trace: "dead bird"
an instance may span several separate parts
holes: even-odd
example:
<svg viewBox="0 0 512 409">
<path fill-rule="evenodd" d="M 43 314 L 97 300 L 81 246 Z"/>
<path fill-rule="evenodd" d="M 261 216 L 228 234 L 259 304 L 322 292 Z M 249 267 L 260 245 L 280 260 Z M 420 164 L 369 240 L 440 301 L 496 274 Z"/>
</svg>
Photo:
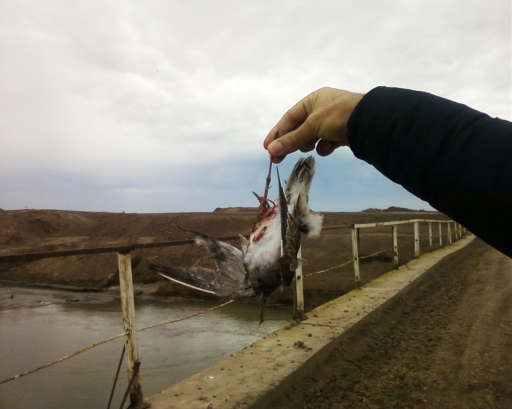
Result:
<svg viewBox="0 0 512 409">
<path fill-rule="evenodd" d="M 283 191 L 278 173 L 279 198 L 275 201 L 267 199 L 272 163 L 270 165 L 263 197 L 255 194 L 260 204 L 258 218 L 248 238 L 240 235 L 241 249 L 208 235 L 195 232 L 197 244 L 205 246 L 213 256 L 217 270 L 201 267 L 168 267 L 155 264 L 149 265 L 152 269 L 159 272 L 161 276 L 175 282 L 209 294 L 231 298 L 258 297 L 260 302 L 260 322 L 263 322 L 263 307 L 268 296 L 279 287 L 291 284 L 298 261 L 297 254 L 303 233 L 311 237 L 319 235 L 322 227 L 323 216 L 310 211 L 308 204 L 309 192 L 315 169 L 315 159 L 311 156 L 297 160 Z"/>
</svg>

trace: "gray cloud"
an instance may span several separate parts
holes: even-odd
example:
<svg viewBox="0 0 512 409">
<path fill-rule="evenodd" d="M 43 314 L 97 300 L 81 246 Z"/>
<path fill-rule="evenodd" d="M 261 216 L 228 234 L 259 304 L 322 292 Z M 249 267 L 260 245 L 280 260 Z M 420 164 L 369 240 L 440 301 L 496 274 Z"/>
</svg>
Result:
<svg viewBox="0 0 512 409">
<path fill-rule="evenodd" d="M 262 138 L 286 109 L 311 90 L 327 85 L 363 92 L 382 84 L 427 90 L 464 103 L 500 117 L 511 119 L 511 10 L 509 1 L 479 2 L 432 1 L 314 2 L 233 2 L 225 1 L 71 2 L 47 0 L 43 3 L 32 1 L 4 2 L 0 19 L 0 59 L 0 88 L 2 115 L 0 119 L 0 183 L 11 188 L 0 196 L 0 207 L 68 207 L 99 210 L 207 210 L 218 205 L 246 204 L 245 192 L 259 188 L 264 171 L 265 154 L 261 147 Z M 358 176 L 370 168 L 344 153 L 335 156 L 344 160 L 320 162 L 319 175 L 345 173 L 347 184 L 364 187 Z M 384 203 L 385 189 L 400 201 L 423 206 L 423 202 L 394 190 L 394 185 L 368 170 L 373 190 L 382 192 L 372 200 Z M 363 206 L 373 199 L 354 187 L 350 205 L 340 199 L 339 208 Z M 332 188 L 317 191 L 319 205 L 335 208 L 338 198 L 332 196 Z"/>
</svg>

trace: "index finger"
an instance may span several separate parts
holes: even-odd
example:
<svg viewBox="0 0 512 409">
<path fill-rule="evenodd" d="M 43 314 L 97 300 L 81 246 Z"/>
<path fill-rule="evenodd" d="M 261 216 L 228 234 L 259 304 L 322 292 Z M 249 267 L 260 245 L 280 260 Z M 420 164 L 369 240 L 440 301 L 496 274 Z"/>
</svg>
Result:
<svg viewBox="0 0 512 409">
<path fill-rule="evenodd" d="M 308 113 L 303 99 L 296 104 L 286 112 L 275 126 L 271 130 L 266 137 L 263 144 L 265 150 L 271 142 L 278 137 L 283 135 L 299 127 L 307 118 L 309 114 Z"/>
</svg>

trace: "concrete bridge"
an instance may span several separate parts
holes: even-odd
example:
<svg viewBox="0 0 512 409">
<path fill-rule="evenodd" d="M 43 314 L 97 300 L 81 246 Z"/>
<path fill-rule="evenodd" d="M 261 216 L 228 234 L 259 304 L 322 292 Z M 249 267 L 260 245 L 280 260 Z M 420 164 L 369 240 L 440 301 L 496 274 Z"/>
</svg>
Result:
<svg viewBox="0 0 512 409">
<path fill-rule="evenodd" d="M 273 404 L 292 390 L 305 378 L 309 376 L 326 363 L 327 357 L 349 330 L 361 324 L 380 311 L 397 297 L 409 291 L 422 281 L 421 277 L 442 259 L 464 248 L 474 240 L 474 236 L 468 236 L 450 245 L 427 254 L 381 276 L 363 287 L 354 290 L 307 313 L 307 319 L 299 323 L 290 325 L 258 341 L 241 351 L 232 355 L 195 375 L 148 398 L 153 409 L 178 409 L 263 408 L 280 407 Z"/>
</svg>

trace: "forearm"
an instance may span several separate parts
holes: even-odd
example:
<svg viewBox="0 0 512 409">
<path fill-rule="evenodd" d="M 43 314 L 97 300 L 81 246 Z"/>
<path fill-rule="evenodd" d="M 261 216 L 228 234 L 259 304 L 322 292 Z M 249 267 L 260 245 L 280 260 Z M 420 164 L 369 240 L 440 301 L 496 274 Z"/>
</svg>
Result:
<svg viewBox="0 0 512 409">
<path fill-rule="evenodd" d="M 425 93 L 400 89 L 379 87 L 368 93 L 357 106 L 349 120 L 348 127 L 349 144 L 355 155 L 371 164 L 388 177 L 419 197 L 427 201 L 434 207 L 447 214 L 504 251 L 510 253 L 501 230 L 512 223 L 508 214 L 512 204 L 512 123 L 492 118 L 466 106 Z"/>
</svg>

